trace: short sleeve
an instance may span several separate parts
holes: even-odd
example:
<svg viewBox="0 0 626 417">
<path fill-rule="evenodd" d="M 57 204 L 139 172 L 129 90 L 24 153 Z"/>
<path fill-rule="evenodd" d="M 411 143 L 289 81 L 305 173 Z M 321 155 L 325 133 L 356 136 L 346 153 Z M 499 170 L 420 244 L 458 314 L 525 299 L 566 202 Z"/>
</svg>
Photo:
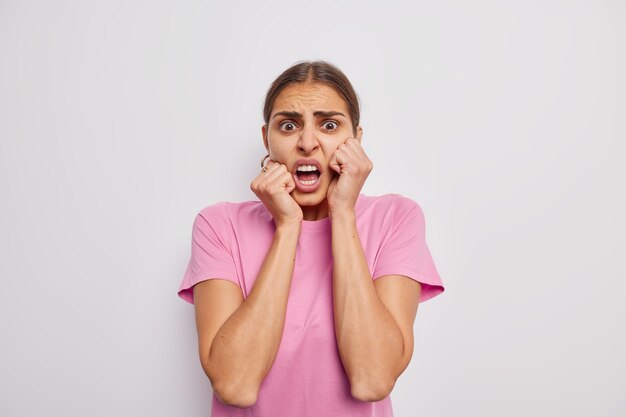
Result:
<svg viewBox="0 0 626 417">
<path fill-rule="evenodd" d="M 191 256 L 185 273 L 177 294 L 184 300 L 193 304 L 193 286 L 201 281 L 218 278 L 231 281 L 238 285 L 237 274 L 234 259 L 231 253 L 226 228 L 227 220 L 218 212 L 219 206 L 211 206 L 201 211 L 195 218 L 192 229 L 191 250 Z"/>
<path fill-rule="evenodd" d="M 444 291 L 444 287 L 433 260 L 425 239 L 425 221 L 423 212 L 420 205 L 405 197 L 397 199 L 393 217 L 392 231 L 381 245 L 373 273 L 374 279 L 387 275 L 403 275 L 421 283 L 421 290 L 420 303 L 439 295 Z"/>
</svg>

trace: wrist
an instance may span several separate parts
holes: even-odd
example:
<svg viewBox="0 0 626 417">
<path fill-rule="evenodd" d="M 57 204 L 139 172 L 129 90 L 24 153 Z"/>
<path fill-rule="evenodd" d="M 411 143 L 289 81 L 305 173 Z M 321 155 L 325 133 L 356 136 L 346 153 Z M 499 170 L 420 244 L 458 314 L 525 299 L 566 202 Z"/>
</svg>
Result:
<svg viewBox="0 0 626 417">
<path fill-rule="evenodd" d="M 276 228 L 276 232 L 285 233 L 291 233 L 295 232 L 300 233 L 302 222 L 301 220 L 290 220 L 288 221 L 279 221 L 275 222 Z"/>
<path fill-rule="evenodd" d="M 329 214 L 332 222 L 356 222 L 356 216 L 354 208 L 337 208 L 332 210 L 329 210 Z"/>
</svg>

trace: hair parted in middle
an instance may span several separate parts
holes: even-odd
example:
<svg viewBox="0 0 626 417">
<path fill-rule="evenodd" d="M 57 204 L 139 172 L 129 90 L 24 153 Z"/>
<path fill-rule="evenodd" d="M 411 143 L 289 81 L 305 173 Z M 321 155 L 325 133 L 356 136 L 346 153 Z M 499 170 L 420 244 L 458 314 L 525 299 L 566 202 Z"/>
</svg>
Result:
<svg viewBox="0 0 626 417">
<path fill-rule="evenodd" d="M 324 61 L 305 61 L 296 64 L 286 70 L 276 78 L 269 88 L 266 95 L 263 111 L 264 122 L 268 125 L 270 118 L 274 103 L 276 99 L 284 88 L 293 84 L 311 82 L 318 82 L 327 85 L 335 90 L 343 99 L 347 105 L 352 124 L 353 130 L 356 134 L 356 128 L 359 124 L 360 120 L 360 108 L 357 95 L 350 81 L 340 69 L 331 63 Z"/>
</svg>

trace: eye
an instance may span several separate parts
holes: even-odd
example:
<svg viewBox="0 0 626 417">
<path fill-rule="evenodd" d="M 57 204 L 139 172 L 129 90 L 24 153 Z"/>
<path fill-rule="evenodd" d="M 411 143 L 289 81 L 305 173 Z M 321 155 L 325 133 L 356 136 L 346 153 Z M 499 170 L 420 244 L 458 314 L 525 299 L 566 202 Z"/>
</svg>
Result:
<svg viewBox="0 0 626 417">
<path fill-rule="evenodd" d="M 280 130 L 287 132 L 291 132 L 295 130 L 296 128 L 296 124 L 291 121 L 284 121 L 279 124 Z"/>
<path fill-rule="evenodd" d="M 323 124 L 323 129 L 331 131 L 336 129 L 340 126 L 339 125 L 337 122 L 333 121 L 325 121 Z"/>
</svg>

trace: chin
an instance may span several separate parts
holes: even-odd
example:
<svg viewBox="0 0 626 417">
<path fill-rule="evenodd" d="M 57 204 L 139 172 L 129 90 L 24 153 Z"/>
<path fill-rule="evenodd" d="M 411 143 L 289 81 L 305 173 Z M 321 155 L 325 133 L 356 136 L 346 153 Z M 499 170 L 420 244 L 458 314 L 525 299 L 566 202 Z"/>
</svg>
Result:
<svg viewBox="0 0 626 417">
<path fill-rule="evenodd" d="M 307 193 L 296 190 L 292 193 L 292 196 L 299 205 L 308 207 L 313 206 L 317 206 L 323 203 L 326 199 L 327 187 L 320 186 L 315 192 Z"/>
</svg>

